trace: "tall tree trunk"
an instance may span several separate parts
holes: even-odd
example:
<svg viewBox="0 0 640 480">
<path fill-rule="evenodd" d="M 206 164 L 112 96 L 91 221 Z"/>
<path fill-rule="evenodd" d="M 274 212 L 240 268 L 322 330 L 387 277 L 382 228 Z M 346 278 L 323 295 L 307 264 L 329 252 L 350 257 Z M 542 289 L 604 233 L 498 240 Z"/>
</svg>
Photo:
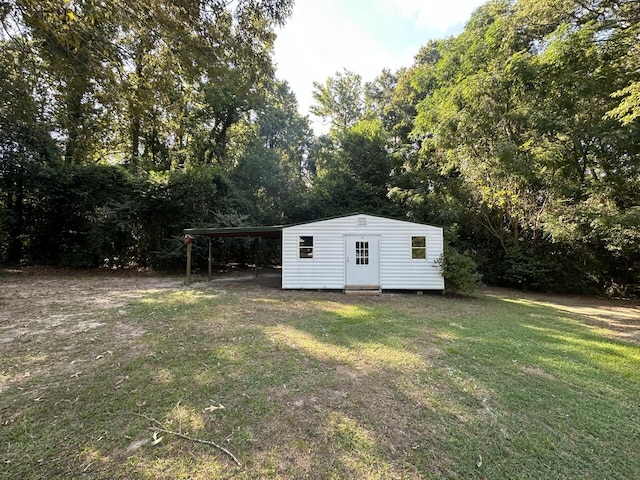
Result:
<svg viewBox="0 0 640 480">
<path fill-rule="evenodd" d="M 139 151 L 141 128 L 141 123 L 138 115 L 134 113 L 132 116 L 131 125 L 131 155 L 130 159 L 129 164 L 131 171 L 137 172 L 139 165 Z"/>
<path fill-rule="evenodd" d="M 82 142 L 88 142 L 87 138 L 82 138 L 82 133 L 84 121 L 82 109 L 82 99 L 85 93 L 83 89 L 78 88 L 67 92 L 66 99 L 66 127 L 68 137 L 65 146 L 65 160 L 67 164 L 80 164 L 86 161 L 82 152 L 87 150 L 86 145 L 83 147 Z"/>
<path fill-rule="evenodd" d="M 138 173 L 140 169 L 140 139 L 142 132 L 142 120 L 141 122 L 143 100 L 141 97 L 141 84 L 143 75 L 144 67 L 143 63 L 145 52 L 141 44 L 136 47 L 136 53 L 134 57 L 135 65 L 135 84 L 132 89 L 129 104 L 129 114 L 131 119 L 130 126 L 130 159 L 129 164 L 131 171 Z"/>
<path fill-rule="evenodd" d="M 7 261 L 11 264 L 19 264 L 22 259 L 22 237 L 24 225 L 24 184 L 22 179 L 18 178 L 15 183 L 15 188 L 14 192 L 7 192 L 7 203 L 8 209 L 12 217 L 12 221 L 9 224 L 8 232 L 9 236 L 9 244 L 7 252 Z"/>
</svg>

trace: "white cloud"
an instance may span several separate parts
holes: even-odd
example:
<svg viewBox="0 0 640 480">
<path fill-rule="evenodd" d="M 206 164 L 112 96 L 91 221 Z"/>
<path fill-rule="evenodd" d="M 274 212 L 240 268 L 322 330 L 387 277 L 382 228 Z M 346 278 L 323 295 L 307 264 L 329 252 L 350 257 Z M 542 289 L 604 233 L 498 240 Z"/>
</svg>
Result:
<svg viewBox="0 0 640 480">
<path fill-rule="evenodd" d="M 449 0 L 445 1 L 433 0 L 376 0 L 378 7 L 390 15 L 398 15 L 407 20 L 415 23 L 416 25 L 426 27 L 444 32 L 456 25 L 466 22 L 477 8 L 485 2 L 484 0 Z"/>
<path fill-rule="evenodd" d="M 313 81 L 324 82 L 327 78 L 344 69 L 360 74 L 365 81 L 371 81 L 385 68 L 397 69 L 401 66 L 410 64 L 419 47 L 408 49 L 404 56 L 397 56 L 385 45 L 375 38 L 374 32 L 369 32 L 352 20 L 341 15 L 337 4 L 334 0 L 320 2 L 299 0 L 296 4 L 293 15 L 286 27 L 279 31 L 275 49 L 275 59 L 278 70 L 278 77 L 288 81 L 298 98 L 302 112 L 306 113 L 312 102 Z"/>
</svg>

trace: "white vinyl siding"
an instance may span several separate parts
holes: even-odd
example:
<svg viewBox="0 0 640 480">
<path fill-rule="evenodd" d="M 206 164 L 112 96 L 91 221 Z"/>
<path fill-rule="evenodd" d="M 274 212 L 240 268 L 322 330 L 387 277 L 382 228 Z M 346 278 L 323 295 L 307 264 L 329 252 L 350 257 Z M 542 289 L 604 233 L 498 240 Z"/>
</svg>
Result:
<svg viewBox="0 0 640 480">
<path fill-rule="evenodd" d="M 440 266 L 437 261 L 441 256 L 443 247 L 442 228 L 438 227 L 368 215 L 353 215 L 339 218 L 318 221 L 284 228 L 282 236 L 282 287 L 293 289 L 343 289 L 345 285 L 345 237 L 350 235 L 379 236 L 379 280 L 381 289 L 438 290 L 445 288 Z M 426 258 L 419 260 L 412 258 L 412 237 L 425 237 L 424 251 Z M 300 237 L 313 236 L 313 258 L 300 258 Z"/>
</svg>

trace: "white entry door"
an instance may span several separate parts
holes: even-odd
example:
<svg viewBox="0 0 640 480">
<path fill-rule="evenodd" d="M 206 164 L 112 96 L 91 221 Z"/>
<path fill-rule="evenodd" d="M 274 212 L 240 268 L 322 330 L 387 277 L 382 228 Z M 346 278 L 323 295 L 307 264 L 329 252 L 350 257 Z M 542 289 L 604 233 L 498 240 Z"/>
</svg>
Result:
<svg viewBox="0 0 640 480">
<path fill-rule="evenodd" d="M 345 287 L 379 287 L 379 237 L 375 236 L 345 236 L 346 265 L 345 269 L 346 275 L 346 283 Z"/>
</svg>

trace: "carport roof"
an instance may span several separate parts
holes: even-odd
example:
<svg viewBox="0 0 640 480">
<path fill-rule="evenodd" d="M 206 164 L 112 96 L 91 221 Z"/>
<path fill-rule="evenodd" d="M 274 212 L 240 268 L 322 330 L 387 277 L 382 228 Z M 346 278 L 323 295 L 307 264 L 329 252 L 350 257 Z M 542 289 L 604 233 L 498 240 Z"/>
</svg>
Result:
<svg viewBox="0 0 640 480">
<path fill-rule="evenodd" d="M 287 225 L 279 225 L 277 226 L 243 227 L 204 228 L 185 229 L 183 234 L 194 236 L 202 236 L 214 238 L 239 238 L 244 237 L 277 238 L 281 238 L 282 231 Z"/>
</svg>

